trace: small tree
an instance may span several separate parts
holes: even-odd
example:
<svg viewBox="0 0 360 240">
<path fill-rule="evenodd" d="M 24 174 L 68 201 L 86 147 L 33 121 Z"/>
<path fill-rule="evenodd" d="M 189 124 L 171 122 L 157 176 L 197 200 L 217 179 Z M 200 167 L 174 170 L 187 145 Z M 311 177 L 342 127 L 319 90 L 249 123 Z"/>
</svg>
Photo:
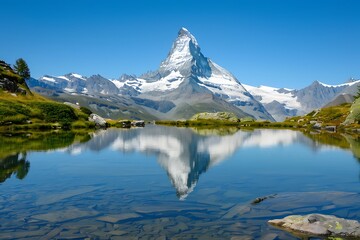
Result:
<svg viewBox="0 0 360 240">
<path fill-rule="evenodd" d="M 28 66 L 24 59 L 20 58 L 15 62 L 14 69 L 16 73 L 20 75 L 23 79 L 26 79 L 30 77 L 30 71 Z"/>
</svg>

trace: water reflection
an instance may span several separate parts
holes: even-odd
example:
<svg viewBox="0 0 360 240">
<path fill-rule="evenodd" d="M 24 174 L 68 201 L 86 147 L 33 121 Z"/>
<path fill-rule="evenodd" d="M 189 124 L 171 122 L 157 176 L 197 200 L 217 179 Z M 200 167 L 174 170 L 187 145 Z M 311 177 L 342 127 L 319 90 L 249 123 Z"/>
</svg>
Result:
<svg viewBox="0 0 360 240">
<path fill-rule="evenodd" d="M 59 149 L 68 147 L 69 146 L 76 141 L 84 143 L 90 139 L 89 134 L 85 133 L 63 132 L 48 132 L 42 133 L 37 132 L 33 133 L 0 134 L 0 183 L 4 182 L 12 176 L 15 175 L 19 179 L 24 179 L 28 174 L 30 167 L 30 163 L 27 159 L 27 151 L 46 151 Z"/>
<path fill-rule="evenodd" d="M 179 199 L 184 199 L 192 192 L 198 181 L 200 176 L 211 167 L 229 158 L 240 148 L 268 148 L 278 146 L 286 146 L 296 143 L 308 146 L 315 151 L 330 147 L 350 149 L 360 163 L 360 139 L 349 135 L 331 134 L 312 134 L 289 130 L 274 130 L 268 129 L 249 131 L 243 131 L 236 128 L 214 129 L 197 129 L 154 126 L 148 126 L 144 128 L 134 129 L 129 130 L 117 129 L 102 130 L 91 134 L 83 133 L 63 132 L 13 136 L 9 137 L 0 136 L 0 181 L 2 182 L 14 175 L 23 180 L 30 168 L 30 164 L 26 157 L 26 151 L 47 151 L 57 149 L 75 155 L 88 150 L 97 152 L 106 149 L 123 152 L 138 152 L 156 155 L 159 165 L 166 171 Z"/>
<path fill-rule="evenodd" d="M 268 148 L 278 146 L 286 146 L 296 143 L 308 146 L 315 151 L 331 146 L 351 149 L 355 155 L 360 148 L 360 142 L 356 139 L 350 136 L 319 134 L 304 134 L 298 131 L 286 130 L 274 130 L 268 129 L 249 131 L 240 131 L 236 128 L 216 129 L 199 129 L 179 128 L 156 126 L 147 126 L 146 128 L 126 130 L 112 129 L 110 130 L 97 132 L 90 141 L 84 144 L 75 144 L 69 147 L 67 151 L 72 154 L 79 154 L 85 150 L 100 151 L 105 148 L 109 148 L 114 151 L 127 152 L 139 152 L 156 155 L 158 163 L 165 169 L 179 199 L 184 199 L 192 192 L 198 181 L 201 174 L 205 172 L 211 167 L 231 157 L 239 148 Z"/>
<path fill-rule="evenodd" d="M 16 175 L 16 178 L 20 179 L 24 179 L 28 173 L 30 168 L 30 162 L 26 160 L 26 153 L 24 154 L 18 153 L 16 154 L 10 155 L 6 157 L 0 161 L 0 183 L 4 182 L 13 175 Z"/>
</svg>

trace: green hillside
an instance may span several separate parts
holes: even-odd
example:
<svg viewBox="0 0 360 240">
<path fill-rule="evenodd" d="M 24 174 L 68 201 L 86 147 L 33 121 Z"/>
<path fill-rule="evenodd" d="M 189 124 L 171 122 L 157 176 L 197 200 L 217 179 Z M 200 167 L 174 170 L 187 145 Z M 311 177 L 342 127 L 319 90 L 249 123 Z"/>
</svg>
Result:
<svg viewBox="0 0 360 240">
<path fill-rule="evenodd" d="M 0 128 L 9 130 L 24 129 L 46 129 L 59 128 L 68 129 L 74 127 L 91 127 L 95 125 L 88 121 L 88 114 L 64 104 L 55 102 L 33 93 L 28 88 L 24 79 L 14 72 L 14 71 L 9 65 L 2 61 L 0 61 Z"/>
<path fill-rule="evenodd" d="M 358 98 L 352 105 L 350 109 L 350 112 L 345 121 L 345 124 L 358 124 L 360 120 L 360 98 Z"/>
</svg>

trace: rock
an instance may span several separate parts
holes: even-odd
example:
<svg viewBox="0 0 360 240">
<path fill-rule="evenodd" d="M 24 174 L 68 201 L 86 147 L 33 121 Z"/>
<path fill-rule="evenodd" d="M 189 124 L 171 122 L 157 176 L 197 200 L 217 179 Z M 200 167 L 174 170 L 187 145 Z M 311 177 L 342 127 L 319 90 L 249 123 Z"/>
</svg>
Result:
<svg viewBox="0 0 360 240">
<path fill-rule="evenodd" d="M 219 112 L 213 113 L 206 112 L 202 113 L 199 113 L 194 115 L 190 120 L 218 120 L 223 121 L 238 122 L 240 121 L 234 113 L 224 112 Z"/>
<path fill-rule="evenodd" d="M 230 219 L 237 215 L 242 215 L 251 211 L 251 209 L 250 207 L 245 205 L 240 205 L 240 204 L 235 206 L 230 209 L 229 210 L 222 218 L 226 219 Z"/>
<path fill-rule="evenodd" d="M 12 92 L 16 92 L 18 89 L 19 88 L 16 82 L 14 81 L 12 81 L 7 78 L 2 78 L 4 79 L 0 79 L 0 89 L 6 90 Z"/>
<path fill-rule="evenodd" d="M 144 127 L 145 126 L 145 122 L 141 120 L 137 121 L 133 121 L 132 124 L 131 122 L 132 126 L 140 127 Z"/>
<path fill-rule="evenodd" d="M 96 219 L 98 220 L 111 223 L 116 223 L 120 221 L 130 219 L 137 218 L 141 217 L 141 215 L 134 213 L 125 213 L 121 214 L 118 214 L 103 216 Z"/>
<path fill-rule="evenodd" d="M 250 236 L 233 236 L 229 239 L 232 240 L 252 240 L 254 239 Z"/>
<path fill-rule="evenodd" d="M 47 194 L 43 196 L 41 195 L 39 196 L 37 201 L 34 203 L 38 206 L 42 205 L 46 205 L 56 203 L 65 199 L 70 198 L 76 196 L 94 191 L 100 188 L 98 187 L 90 187 L 84 186 L 86 187 L 78 187 L 78 189 L 71 190 L 65 191 L 59 192 L 61 193 L 51 194 L 47 193 Z"/>
<path fill-rule="evenodd" d="M 309 235 L 321 236 L 342 237 L 360 238 L 360 223 L 355 220 L 349 220 L 331 215 L 314 214 L 304 215 L 305 216 L 297 215 L 291 215 L 286 217 L 282 219 L 278 219 L 267 221 L 271 224 L 279 227 L 285 230 L 289 231 L 293 231 Z"/>
<path fill-rule="evenodd" d="M 119 123 L 120 124 L 122 128 L 130 128 L 131 126 L 131 121 L 129 120 L 120 120 Z"/>
<path fill-rule="evenodd" d="M 95 126 L 106 128 L 107 124 L 107 123 L 104 118 L 103 118 L 96 114 L 92 113 L 92 115 L 91 113 L 88 120 L 95 123 L 97 125 Z"/>
<path fill-rule="evenodd" d="M 316 123 L 311 127 L 314 129 L 321 129 L 322 125 L 323 124 L 316 122 L 318 123 Z"/>
<path fill-rule="evenodd" d="M 127 234 L 129 232 L 118 230 L 115 230 L 111 231 L 107 234 L 112 235 L 119 236 Z"/>
<path fill-rule="evenodd" d="M 335 132 L 336 132 L 336 126 L 325 126 L 324 128 L 326 131 Z"/>
<path fill-rule="evenodd" d="M 278 235 L 274 233 L 269 233 L 261 237 L 261 240 L 272 240 L 277 239 Z"/>
<path fill-rule="evenodd" d="M 41 220 L 49 222 L 63 222 L 67 221 L 81 218 L 86 217 L 91 217 L 99 214 L 95 211 L 83 210 L 75 208 L 70 208 L 72 209 L 68 209 L 50 212 L 44 214 L 40 214 L 32 216 L 33 219 Z"/>
<path fill-rule="evenodd" d="M 27 91 L 21 86 L 26 84 L 23 78 L 16 73 L 10 66 L 10 65 L 1 60 L 0 61 L 0 89 L 7 91 L 14 94 L 17 93 L 21 95 L 26 95 Z"/>
<path fill-rule="evenodd" d="M 40 238 L 40 240 L 53 239 L 54 239 L 54 237 L 58 235 L 63 229 L 62 227 L 58 227 L 60 228 L 55 228 L 49 232 L 45 235 Z"/>
<path fill-rule="evenodd" d="M 259 197 L 253 200 L 252 203 L 253 204 L 257 204 L 269 198 L 273 198 L 278 194 L 274 194 L 272 195 L 261 197 Z"/>
<path fill-rule="evenodd" d="M 304 119 L 299 119 L 297 122 L 297 123 L 301 123 L 305 121 Z"/>
</svg>

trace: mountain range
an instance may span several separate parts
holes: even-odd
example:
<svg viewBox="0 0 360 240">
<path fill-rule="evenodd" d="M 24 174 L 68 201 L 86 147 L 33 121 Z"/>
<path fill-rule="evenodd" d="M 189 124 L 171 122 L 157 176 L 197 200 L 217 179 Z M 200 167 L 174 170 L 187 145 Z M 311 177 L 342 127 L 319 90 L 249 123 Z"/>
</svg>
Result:
<svg viewBox="0 0 360 240">
<path fill-rule="evenodd" d="M 261 86 L 257 87 L 242 84 L 231 73 L 203 55 L 196 39 L 187 29 L 181 28 L 166 59 L 162 62 L 157 70 L 137 76 L 124 74 L 117 79 L 107 79 L 99 75 L 87 77 L 74 73 L 56 77 L 47 75 L 37 79 L 30 78 L 27 83 L 32 90 L 58 101 L 77 102 L 81 105 L 89 107 L 93 111 L 105 117 L 112 118 L 125 118 L 154 120 L 159 119 L 187 119 L 199 112 L 211 112 L 226 111 L 235 113 L 239 118 L 249 116 L 256 119 L 275 121 L 281 121 L 290 116 L 300 115 L 334 102 L 351 101 L 351 96 L 356 95 L 358 85 L 360 85 L 360 80 L 354 80 L 350 82 L 338 85 L 329 85 L 316 81 L 309 86 L 299 90 Z"/>
</svg>

